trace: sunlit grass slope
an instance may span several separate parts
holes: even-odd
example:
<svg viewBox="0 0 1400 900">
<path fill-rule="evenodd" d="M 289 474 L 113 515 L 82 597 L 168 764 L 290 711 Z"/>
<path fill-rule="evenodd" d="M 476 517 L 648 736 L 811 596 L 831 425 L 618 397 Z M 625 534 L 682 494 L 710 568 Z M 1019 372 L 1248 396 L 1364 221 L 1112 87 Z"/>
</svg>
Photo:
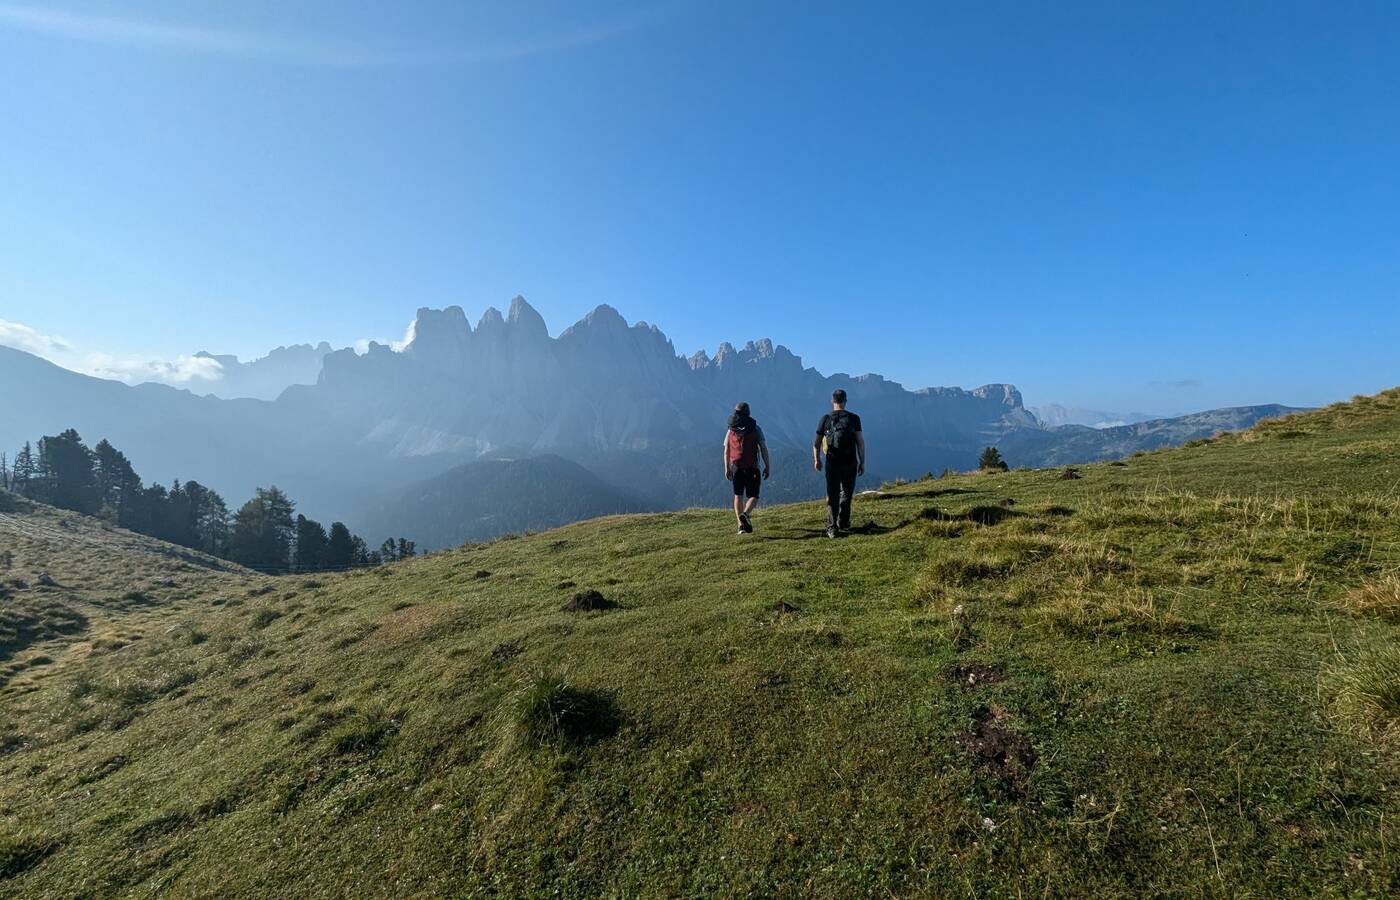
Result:
<svg viewBox="0 0 1400 900">
<path fill-rule="evenodd" d="M 9 641 L 0 711 L 0 891 L 29 897 L 85 894 L 641 896 L 1394 895 L 1400 881 L 1400 395 L 1396 390 L 1177 450 L 1078 468 L 960 476 L 899 486 L 856 503 L 857 535 L 827 542 L 816 504 L 762 510 L 754 537 L 736 538 L 726 513 L 706 510 L 598 520 L 344 576 L 272 579 L 164 557 L 72 519 L 67 540 L 24 532 L 25 523 L 53 524 L 51 510 L 11 510 L 0 543 L 14 552 L 0 609 L 62 603 L 83 621 Z"/>
</svg>

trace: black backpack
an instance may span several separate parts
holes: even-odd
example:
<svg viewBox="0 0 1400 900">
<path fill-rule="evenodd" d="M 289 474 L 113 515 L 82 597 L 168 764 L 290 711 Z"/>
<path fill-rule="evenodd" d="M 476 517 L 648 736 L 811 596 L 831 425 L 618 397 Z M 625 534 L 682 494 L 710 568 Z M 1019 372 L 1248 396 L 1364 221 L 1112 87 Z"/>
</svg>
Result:
<svg viewBox="0 0 1400 900">
<path fill-rule="evenodd" d="M 825 436 L 826 440 L 828 459 L 843 462 L 853 461 L 856 457 L 856 432 L 852 426 L 851 415 L 843 410 L 832 412 L 828 418 Z"/>
</svg>

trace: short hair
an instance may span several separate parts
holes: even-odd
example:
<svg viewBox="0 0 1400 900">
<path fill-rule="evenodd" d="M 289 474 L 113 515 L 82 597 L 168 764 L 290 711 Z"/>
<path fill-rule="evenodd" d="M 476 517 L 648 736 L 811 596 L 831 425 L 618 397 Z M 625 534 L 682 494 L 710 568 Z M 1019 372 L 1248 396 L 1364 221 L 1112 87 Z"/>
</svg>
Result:
<svg viewBox="0 0 1400 900">
<path fill-rule="evenodd" d="M 845 390 L 837 388 L 833 393 L 832 398 L 833 402 L 844 405 L 847 401 L 847 394 Z"/>
<path fill-rule="evenodd" d="M 735 407 L 735 414 L 746 416 L 750 414 L 750 405 L 746 402 L 738 402 Z"/>
</svg>

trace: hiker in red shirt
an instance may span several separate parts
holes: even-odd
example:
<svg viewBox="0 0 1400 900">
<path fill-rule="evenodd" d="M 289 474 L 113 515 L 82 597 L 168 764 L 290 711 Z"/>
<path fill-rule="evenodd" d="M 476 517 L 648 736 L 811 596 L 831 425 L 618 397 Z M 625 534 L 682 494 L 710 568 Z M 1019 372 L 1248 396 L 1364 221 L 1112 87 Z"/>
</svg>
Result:
<svg viewBox="0 0 1400 900">
<path fill-rule="evenodd" d="M 751 534 L 753 530 L 750 515 L 758 503 L 762 480 L 766 480 L 770 474 L 769 452 L 762 430 L 751 415 L 748 402 L 739 402 L 729 420 L 724 445 L 724 465 L 725 479 L 732 482 L 734 494 L 733 507 L 740 534 Z M 761 475 L 758 465 L 760 455 L 763 461 Z"/>
</svg>

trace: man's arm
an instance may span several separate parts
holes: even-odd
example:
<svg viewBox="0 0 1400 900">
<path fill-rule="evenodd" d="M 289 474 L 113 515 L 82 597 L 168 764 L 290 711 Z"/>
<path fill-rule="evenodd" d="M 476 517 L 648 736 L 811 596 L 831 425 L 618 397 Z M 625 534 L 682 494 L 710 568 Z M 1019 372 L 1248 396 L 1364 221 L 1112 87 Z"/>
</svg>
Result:
<svg viewBox="0 0 1400 900">
<path fill-rule="evenodd" d="M 823 436 L 821 432 L 818 432 L 814 440 L 812 448 L 813 468 L 819 472 L 822 470 L 822 463 L 820 458 L 822 438 Z"/>
<path fill-rule="evenodd" d="M 763 478 L 766 479 L 770 476 L 771 469 L 769 451 L 767 444 L 763 443 L 760 448 L 763 464 Z"/>
<path fill-rule="evenodd" d="M 858 458 L 858 464 L 857 475 L 863 475 L 865 470 L 866 449 L 862 431 L 857 431 L 855 434 L 856 445 Z"/>
<path fill-rule="evenodd" d="M 722 447 L 723 477 L 726 481 L 731 479 L 731 477 L 728 454 L 728 443 L 729 433 L 727 429 Z"/>
</svg>

